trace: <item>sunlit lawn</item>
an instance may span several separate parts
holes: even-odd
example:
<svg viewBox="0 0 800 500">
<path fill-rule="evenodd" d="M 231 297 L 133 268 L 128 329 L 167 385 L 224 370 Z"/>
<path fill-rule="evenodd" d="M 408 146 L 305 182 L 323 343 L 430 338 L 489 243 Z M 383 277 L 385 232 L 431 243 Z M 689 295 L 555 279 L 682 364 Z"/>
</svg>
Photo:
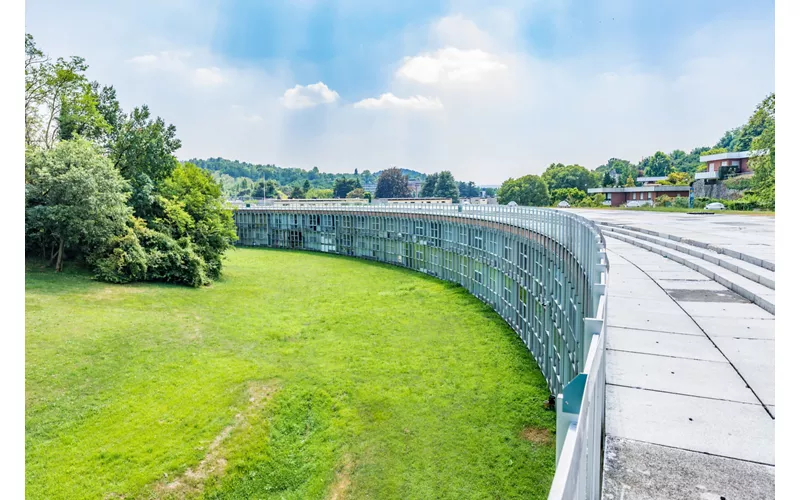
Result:
<svg viewBox="0 0 800 500">
<path fill-rule="evenodd" d="M 395 267 L 328 255 L 260 249 L 237 249 L 228 253 L 223 280 L 201 289 L 156 284 L 112 285 L 94 281 L 88 273 L 74 268 L 58 275 L 28 261 L 26 276 L 26 497 L 39 499 L 193 497 L 232 498 L 545 498 L 554 472 L 554 413 L 543 407 L 549 396 L 542 375 L 519 339 L 495 313 L 459 287 Z"/>
</svg>

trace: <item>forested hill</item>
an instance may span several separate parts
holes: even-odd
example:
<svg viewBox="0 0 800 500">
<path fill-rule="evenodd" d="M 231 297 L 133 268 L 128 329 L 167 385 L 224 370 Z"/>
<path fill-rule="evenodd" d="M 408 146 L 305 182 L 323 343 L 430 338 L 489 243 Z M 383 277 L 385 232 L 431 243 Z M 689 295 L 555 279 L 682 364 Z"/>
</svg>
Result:
<svg viewBox="0 0 800 500">
<path fill-rule="evenodd" d="M 198 159 L 191 159 L 187 161 L 220 176 L 226 175 L 235 179 L 245 177 L 254 181 L 267 180 L 273 180 L 282 186 L 300 186 L 308 179 L 312 187 L 323 188 L 332 188 L 336 178 L 358 178 L 362 184 L 376 183 L 381 171 L 371 172 L 365 169 L 359 173 L 357 169 L 350 173 L 332 173 L 322 172 L 316 167 L 310 170 L 280 167 L 272 164 L 255 164 L 220 158 L 210 158 L 206 160 Z M 403 174 L 407 175 L 410 180 L 422 180 L 426 179 L 426 174 L 413 170 L 401 169 Z"/>
</svg>

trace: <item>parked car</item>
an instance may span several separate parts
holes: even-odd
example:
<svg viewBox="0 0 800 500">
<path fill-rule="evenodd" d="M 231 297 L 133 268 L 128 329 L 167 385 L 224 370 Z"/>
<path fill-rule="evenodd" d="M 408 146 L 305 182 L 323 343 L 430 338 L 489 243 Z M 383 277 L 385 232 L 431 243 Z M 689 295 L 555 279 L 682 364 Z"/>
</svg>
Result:
<svg viewBox="0 0 800 500">
<path fill-rule="evenodd" d="M 626 207 L 640 207 L 650 205 L 653 203 L 648 200 L 630 200 L 626 202 Z"/>
<path fill-rule="evenodd" d="M 724 210 L 726 209 L 725 205 L 719 202 L 713 202 L 708 204 L 704 207 L 705 209 L 706 210 Z"/>
<path fill-rule="evenodd" d="M 569 208 L 570 206 L 570 204 L 565 200 L 560 201 L 557 206 L 563 208 Z"/>
</svg>

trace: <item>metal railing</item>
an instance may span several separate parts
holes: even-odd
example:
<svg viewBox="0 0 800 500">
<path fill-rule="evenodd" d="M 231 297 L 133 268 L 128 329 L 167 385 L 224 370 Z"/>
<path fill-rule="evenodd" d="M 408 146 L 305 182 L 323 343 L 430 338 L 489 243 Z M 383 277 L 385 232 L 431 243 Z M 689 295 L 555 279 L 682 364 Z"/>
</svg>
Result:
<svg viewBox="0 0 800 500">
<path fill-rule="evenodd" d="M 301 249 L 353 256 L 402 266 L 457 283 L 494 309 L 515 330 L 538 363 L 552 394 L 556 396 L 557 424 L 556 471 L 550 492 L 550 499 L 597 499 L 600 495 L 604 410 L 606 305 L 607 265 L 603 235 L 593 221 L 565 211 L 538 208 L 491 205 L 371 205 L 316 207 L 273 206 L 237 209 L 235 216 L 240 245 Z"/>
</svg>

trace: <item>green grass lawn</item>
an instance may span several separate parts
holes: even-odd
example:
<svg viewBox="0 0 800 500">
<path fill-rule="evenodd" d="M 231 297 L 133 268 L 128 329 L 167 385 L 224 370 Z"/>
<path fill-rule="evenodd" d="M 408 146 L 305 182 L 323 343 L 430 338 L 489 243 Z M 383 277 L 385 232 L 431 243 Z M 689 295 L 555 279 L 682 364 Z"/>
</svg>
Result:
<svg viewBox="0 0 800 500">
<path fill-rule="evenodd" d="M 355 498 L 545 498 L 554 472 L 555 413 L 543 407 L 549 397 L 543 376 L 518 337 L 493 311 L 459 287 L 420 274 L 387 265 L 321 254 L 260 249 L 237 249 L 228 253 L 222 280 L 202 289 L 156 284 L 114 285 L 94 281 L 85 271 L 70 268 L 59 274 L 28 261 L 26 272 L 26 497 L 37 499 L 84 498 Z"/>
</svg>

